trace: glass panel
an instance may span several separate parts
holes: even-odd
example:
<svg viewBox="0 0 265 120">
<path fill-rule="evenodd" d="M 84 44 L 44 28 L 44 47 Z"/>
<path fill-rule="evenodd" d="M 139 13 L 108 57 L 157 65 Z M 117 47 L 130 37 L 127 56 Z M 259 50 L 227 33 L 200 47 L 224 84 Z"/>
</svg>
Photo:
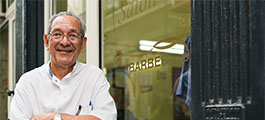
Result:
<svg viewBox="0 0 265 120">
<path fill-rule="evenodd" d="M 13 75 L 12 73 L 13 78 L 11 86 L 12 86 L 12 89 L 15 88 L 16 78 L 16 65 L 15 67 L 16 61 L 15 62 L 16 56 L 16 52 L 15 51 L 16 49 L 15 36 L 16 38 L 15 34 L 16 36 L 15 32 L 16 28 L 15 27 L 16 22 L 17 21 L 13 20 L 12 25 L 12 34 L 13 46 L 12 44 L 13 49 L 13 53 L 11 54 L 13 54 L 12 59 L 13 57 L 13 61 L 9 61 L 12 62 L 13 66 L 12 71 L 13 69 Z"/>
<path fill-rule="evenodd" d="M 3 119 L 7 120 L 7 95 L 6 91 L 8 88 L 8 24 L 6 24 L 1 28 L 0 29 L 0 67 L 0 101 L 0 113 L 1 119 Z"/>
<path fill-rule="evenodd" d="M 54 13 L 58 13 L 62 11 L 69 11 L 78 16 L 82 18 L 81 19 L 85 22 L 86 22 L 86 0 L 55 0 L 53 4 L 54 5 L 53 8 Z M 77 60 L 77 61 L 81 62 L 86 63 L 86 48 L 85 48 L 84 52 L 80 54 Z"/>
<path fill-rule="evenodd" d="M 67 0 L 54 0 L 53 3 L 53 14 L 59 13 L 59 12 L 63 11 L 67 11 Z"/>
<path fill-rule="evenodd" d="M 183 60 L 184 46 L 184 41 L 190 34 L 190 0 L 103 0 L 102 9 L 103 7 L 104 58 L 104 70 L 106 71 L 106 75 L 111 84 L 111 93 L 115 99 L 118 112 L 118 120 L 133 120 L 137 119 L 142 120 L 148 119 L 153 120 L 166 120 L 181 119 L 189 120 L 189 110 L 182 99 L 174 97 L 173 88 L 174 84 L 180 74 Z"/>
<path fill-rule="evenodd" d="M 7 5 L 5 0 L 1 0 L 3 1 L 0 1 L 1 2 L 0 6 L 1 4 L 0 8 L 1 6 L 1 12 L 4 13 L 6 12 L 6 7 L 7 9 L 6 5 Z M 0 18 L 0 24 L 1 22 L 3 18 Z"/>
<path fill-rule="evenodd" d="M 15 1 L 13 0 L 8 0 L 8 7 L 10 7 L 10 5 Z"/>
</svg>

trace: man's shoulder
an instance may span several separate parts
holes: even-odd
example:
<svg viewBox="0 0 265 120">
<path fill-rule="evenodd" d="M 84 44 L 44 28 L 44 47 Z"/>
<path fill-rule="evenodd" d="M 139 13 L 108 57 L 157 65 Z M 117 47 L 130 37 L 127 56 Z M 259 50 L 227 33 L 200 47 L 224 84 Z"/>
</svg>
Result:
<svg viewBox="0 0 265 120">
<path fill-rule="evenodd" d="M 40 74 L 46 73 L 45 72 L 46 67 L 45 69 L 46 65 L 47 64 L 44 64 L 31 70 L 27 72 L 23 73 L 19 80 L 20 81 L 26 81 L 27 79 L 27 81 L 40 76 Z"/>
<path fill-rule="evenodd" d="M 99 67 L 89 64 L 79 63 L 80 68 L 79 66 L 80 70 L 80 71 L 87 72 L 91 72 L 102 73 L 102 71 Z"/>
</svg>

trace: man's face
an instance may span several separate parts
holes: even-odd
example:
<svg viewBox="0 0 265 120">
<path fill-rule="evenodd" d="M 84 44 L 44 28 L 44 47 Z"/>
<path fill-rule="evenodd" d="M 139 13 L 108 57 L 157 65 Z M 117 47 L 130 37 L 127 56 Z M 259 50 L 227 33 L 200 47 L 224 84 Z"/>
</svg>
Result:
<svg viewBox="0 0 265 120">
<path fill-rule="evenodd" d="M 86 37 L 82 38 L 81 35 L 81 26 L 79 22 L 76 18 L 72 16 L 68 16 L 64 15 L 65 16 L 60 16 L 54 19 L 51 26 L 51 32 L 47 34 L 51 34 L 48 41 L 47 35 L 44 35 L 44 40 L 46 48 L 46 49 L 50 51 L 51 57 L 51 62 L 57 65 L 62 66 L 66 66 L 73 65 L 81 52 L 83 52 L 85 45 L 86 41 Z M 58 38 L 58 35 L 62 36 Z M 83 43 L 82 41 L 83 38 Z"/>
</svg>

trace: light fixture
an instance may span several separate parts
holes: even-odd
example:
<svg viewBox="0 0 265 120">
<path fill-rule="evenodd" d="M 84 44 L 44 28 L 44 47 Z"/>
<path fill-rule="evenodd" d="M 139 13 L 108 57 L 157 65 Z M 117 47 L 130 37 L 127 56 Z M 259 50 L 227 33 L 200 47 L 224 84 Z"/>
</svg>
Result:
<svg viewBox="0 0 265 120">
<path fill-rule="evenodd" d="M 139 49 L 143 51 L 150 51 L 152 48 L 152 52 L 161 52 L 173 54 L 181 54 L 181 56 L 184 52 L 184 45 L 182 44 L 176 44 L 173 46 L 169 48 L 164 49 L 160 49 L 154 48 L 154 46 L 158 41 L 142 40 L 140 40 L 139 43 Z M 164 42 L 162 42 L 157 45 L 155 46 L 159 47 L 166 46 L 170 44 L 171 43 Z"/>
</svg>

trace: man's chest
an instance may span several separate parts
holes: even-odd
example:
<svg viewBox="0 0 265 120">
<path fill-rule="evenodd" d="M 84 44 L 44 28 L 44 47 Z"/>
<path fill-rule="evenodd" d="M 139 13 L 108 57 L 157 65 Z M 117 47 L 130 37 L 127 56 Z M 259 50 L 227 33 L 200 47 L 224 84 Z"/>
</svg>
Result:
<svg viewBox="0 0 265 120">
<path fill-rule="evenodd" d="M 35 87 L 33 91 L 36 91 L 34 96 L 30 99 L 33 104 L 33 108 L 34 114 L 38 114 L 50 112 L 55 112 L 72 114 L 76 114 L 80 105 L 85 106 L 89 105 L 90 100 L 91 102 L 92 96 L 92 90 L 90 89 L 92 86 L 83 82 L 85 83 L 73 83 L 73 85 L 69 85 L 61 84 L 58 85 L 53 83 L 45 83 L 44 82 L 42 86 Z"/>
</svg>

